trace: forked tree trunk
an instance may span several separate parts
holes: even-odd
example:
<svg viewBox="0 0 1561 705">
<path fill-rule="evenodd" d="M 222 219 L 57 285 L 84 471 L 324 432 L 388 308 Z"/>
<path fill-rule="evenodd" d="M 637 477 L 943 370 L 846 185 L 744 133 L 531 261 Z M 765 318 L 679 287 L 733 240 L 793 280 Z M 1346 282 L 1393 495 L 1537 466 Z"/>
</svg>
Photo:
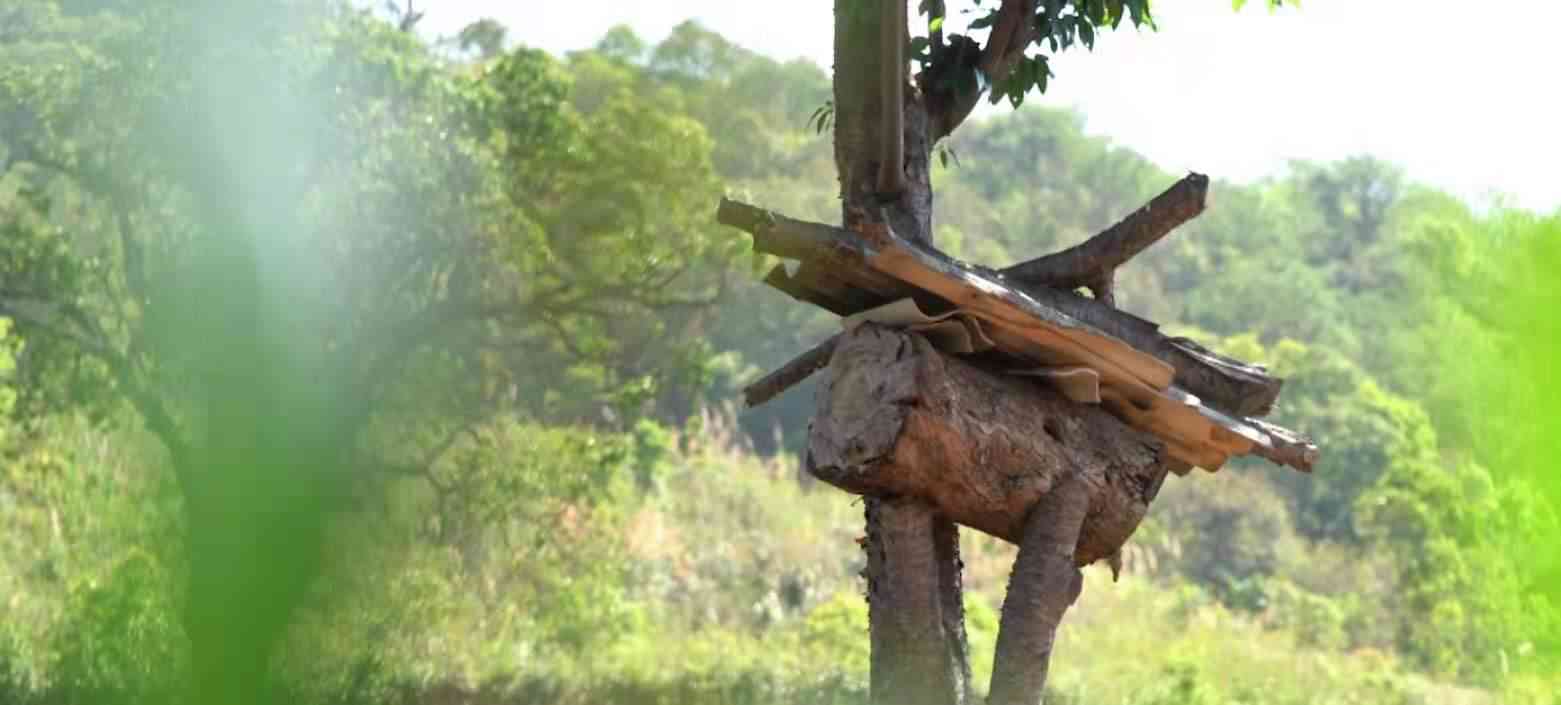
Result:
<svg viewBox="0 0 1561 705">
<path fill-rule="evenodd" d="M 963 614 L 956 520 L 1014 541 L 1021 545 L 1004 608 L 989 702 L 1015 705 L 1039 703 L 1058 622 L 1080 592 L 1080 565 L 1113 555 L 1139 523 L 1172 463 L 1161 443 L 1127 428 L 1104 411 L 1072 404 L 1031 384 L 994 375 L 943 357 L 919 338 L 865 327 L 842 337 L 833 354 L 810 439 L 807 467 L 815 476 L 866 497 L 866 571 L 871 633 L 871 701 L 877 705 L 962 705 L 972 699 Z M 932 246 L 931 123 L 927 102 L 909 83 L 901 48 L 907 40 L 903 0 L 837 0 L 835 5 L 834 132 L 844 228 L 860 230 L 886 225 L 904 239 Z M 1059 430 L 1065 423 L 1078 432 L 1071 444 Z M 885 140 L 898 128 L 902 141 Z"/>
</svg>

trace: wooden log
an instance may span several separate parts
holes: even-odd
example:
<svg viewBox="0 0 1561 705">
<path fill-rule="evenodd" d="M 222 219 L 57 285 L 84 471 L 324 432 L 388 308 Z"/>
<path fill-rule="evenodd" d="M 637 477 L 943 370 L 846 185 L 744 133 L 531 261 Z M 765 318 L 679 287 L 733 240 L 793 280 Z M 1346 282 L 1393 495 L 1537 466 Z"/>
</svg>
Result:
<svg viewBox="0 0 1561 705">
<path fill-rule="evenodd" d="M 1060 482 L 1072 478 L 1086 487 L 1090 508 L 1079 535 L 1075 558 L 1080 566 L 1108 557 L 1118 550 L 1138 526 L 1174 462 L 1162 441 L 1128 426 L 1099 406 L 1075 404 L 1045 385 L 991 372 L 939 352 L 919 336 L 866 324 L 841 335 L 818 395 L 818 411 L 811 425 L 805 466 L 812 475 L 850 493 L 923 498 L 949 519 L 1015 543 L 1021 542 L 1029 510 Z"/>
<path fill-rule="evenodd" d="M 742 389 L 746 408 L 753 408 L 760 405 L 789 388 L 799 383 L 828 364 L 839 338 L 837 333 L 781 367 Z"/>
</svg>

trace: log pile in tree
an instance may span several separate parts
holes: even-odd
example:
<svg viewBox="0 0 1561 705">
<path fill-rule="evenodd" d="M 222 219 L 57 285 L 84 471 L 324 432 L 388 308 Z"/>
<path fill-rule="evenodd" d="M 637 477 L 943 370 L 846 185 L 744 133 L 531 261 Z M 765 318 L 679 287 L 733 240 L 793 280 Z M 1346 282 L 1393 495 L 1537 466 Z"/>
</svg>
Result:
<svg viewBox="0 0 1561 705">
<path fill-rule="evenodd" d="M 1208 178 L 1194 173 L 1173 185 L 1143 208 L 1075 248 L 999 272 L 954 261 L 932 249 L 901 239 L 885 224 L 855 232 L 820 224 L 799 221 L 730 200 L 722 200 L 718 220 L 753 233 L 755 250 L 802 262 L 794 275 L 778 264 L 765 280 L 788 294 L 846 316 L 898 299 L 912 299 L 925 310 L 939 312 L 957 309 L 979 320 L 998 347 L 978 360 L 992 367 L 1072 366 L 1092 369 L 1100 375 L 1107 408 L 1134 427 L 1153 433 L 1167 443 L 1179 471 L 1195 465 L 1215 472 L 1233 455 L 1254 454 L 1307 472 L 1316 458 L 1316 447 L 1298 435 L 1250 418 L 1270 411 L 1283 383 L 1261 368 L 1219 355 L 1189 340 L 1162 335 L 1155 324 L 1073 291 L 1025 283 L 1031 278 L 1066 286 L 1086 281 L 1106 292 L 1115 268 L 1203 209 Z M 824 367 L 839 342 L 835 336 L 746 388 L 748 405 L 760 404 Z"/>
<path fill-rule="evenodd" d="M 962 524 L 1021 545 L 1002 615 L 989 702 L 1029 702 L 1044 682 L 1056 627 L 1081 590 L 1080 566 L 1115 558 L 1142 520 L 1168 472 L 1184 473 L 1194 464 L 1215 471 L 1232 455 L 1251 453 L 1308 472 L 1318 456 L 1314 443 L 1298 434 L 1250 417 L 1270 411 L 1283 383 L 1254 366 L 1160 333 L 1156 325 L 1113 307 L 1112 280 L 1116 267 L 1203 210 L 1209 180 L 1193 173 L 1120 222 L 1074 248 L 998 271 L 967 265 L 897 236 L 888 222 L 860 225 L 855 231 L 804 222 L 724 199 L 717 219 L 753 233 L 755 250 L 802 262 L 793 275 L 778 265 L 765 280 L 788 294 L 848 317 L 905 298 L 924 311 L 976 320 L 994 349 L 960 356 L 940 350 L 920 334 L 873 323 L 855 324 L 746 388 L 747 405 L 758 405 L 824 369 L 804 465 L 813 475 L 843 490 L 868 497 L 868 587 L 872 633 L 874 702 L 963 703 L 971 699 L 959 585 L 956 525 Z M 1037 365 L 1088 371 L 1100 380 L 1100 404 L 1080 404 L 1042 380 L 1010 374 Z M 1072 291 L 1076 286 L 1092 289 L 1093 299 Z"/>
<path fill-rule="evenodd" d="M 810 474 L 854 494 L 922 497 L 950 520 L 1020 544 L 1030 508 L 1060 484 L 1077 482 L 1091 498 L 1088 515 L 1079 534 L 1077 560 L 1080 566 L 1112 556 L 1137 527 L 1159 489 L 1171 461 L 1163 442 L 1122 422 L 1099 406 L 1076 404 L 1049 387 L 990 371 L 937 350 L 921 336 L 867 324 L 843 334 L 818 392 L 817 413 L 811 425 L 805 465 Z"/>
<path fill-rule="evenodd" d="M 1074 248 L 999 270 L 958 263 L 933 248 L 930 150 L 967 118 L 988 87 L 1022 97 L 1026 78 L 1044 77 L 1045 65 L 1025 53 L 1062 19 L 1104 26 L 1106 5 L 1004 0 L 981 21 L 992 28 L 984 44 L 941 30 L 947 10 L 941 0 L 918 3 L 928 21 L 927 56 L 913 83 L 907 72 L 906 0 L 835 0 L 833 132 L 843 227 L 801 221 L 724 199 L 717 219 L 753 234 L 755 251 L 801 262 L 794 272 L 777 265 L 764 281 L 792 296 L 848 318 L 887 305 L 980 328 L 981 349 L 952 354 L 912 330 L 872 323 L 854 325 L 744 390 L 749 406 L 762 403 L 819 370 L 827 370 L 809 436 L 806 466 L 817 477 L 865 498 L 872 702 L 876 705 L 962 705 L 973 700 L 961 602 L 957 525 L 964 524 L 1020 544 L 1001 618 L 988 705 L 1038 704 L 1058 623 L 1081 590 L 1080 566 L 1115 555 L 1144 517 L 1167 472 L 1220 468 L 1229 457 L 1250 454 L 1308 472 L 1319 454 L 1309 439 L 1253 418 L 1271 412 L 1282 383 L 1261 368 L 1221 356 L 1114 307 L 1114 270 L 1203 209 L 1209 179 L 1192 173 L 1120 223 Z M 1113 17 L 1147 18 L 1146 1 L 1112 4 Z"/>
</svg>

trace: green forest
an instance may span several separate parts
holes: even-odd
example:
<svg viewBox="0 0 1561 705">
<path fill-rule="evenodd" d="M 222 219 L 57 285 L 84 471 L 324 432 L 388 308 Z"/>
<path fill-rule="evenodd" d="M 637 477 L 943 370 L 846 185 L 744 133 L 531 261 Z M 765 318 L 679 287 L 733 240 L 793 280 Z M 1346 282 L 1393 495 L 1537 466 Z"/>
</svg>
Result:
<svg viewBox="0 0 1561 705">
<path fill-rule="evenodd" d="M 654 44 L 622 26 L 565 57 L 513 44 L 491 19 L 435 42 L 409 31 L 415 19 L 318 2 L 191 5 L 164 0 L 10 0 L 0 4 L 0 701 L 18 703 L 180 702 L 186 683 L 222 662 L 241 663 L 286 703 L 866 703 L 868 658 L 860 501 L 800 471 L 814 384 L 744 412 L 739 389 L 840 328 L 836 317 L 762 284 L 774 258 L 753 256 L 748 235 L 714 222 L 723 194 L 810 221 L 839 222 L 839 184 L 829 135 L 815 119 L 832 97 L 827 70 L 807 61 L 775 62 L 688 21 Z M 1472 206 L 1369 154 L 1330 163 L 1300 163 L 1257 183 L 1213 182 L 1208 211 L 1119 272 L 1117 306 L 1287 379 L 1273 422 L 1311 433 L 1324 452 L 1310 476 L 1243 461 L 1170 479 L 1128 547 L 1120 580 L 1096 566 L 1061 631 L 1046 702 L 1160 705 L 1561 704 L 1561 618 L 1556 419 L 1561 215 Z M 1112 224 L 1181 177 L 1087 129 L 1087 117 L 1033 97 L 1021 108 L 971 121 L 946 141 L 934 166 L 936 245 L 962 260 L 1002 267 L 1071 245 Z M 1014 546 L 967 529 L 962 538 L 974 679 L 984 687 Z"/>
</svg>

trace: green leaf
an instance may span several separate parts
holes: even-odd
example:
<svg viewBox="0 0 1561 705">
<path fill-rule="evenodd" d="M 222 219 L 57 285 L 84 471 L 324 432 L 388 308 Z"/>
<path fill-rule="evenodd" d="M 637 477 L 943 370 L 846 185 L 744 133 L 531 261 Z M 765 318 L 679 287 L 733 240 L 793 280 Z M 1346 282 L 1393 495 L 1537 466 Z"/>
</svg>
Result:
<svg viewBox="0 0 1561 705">
<path fill-rule="evenodd" d="M 1093 50 L 1094 34 L 1094 27 L 1088 22 L 1079 22 L 1077 28 L 1080 38 L 1089 49 Z"/>
<path fill-rule="evenodd" d="M 1146 0 L 1129 0 L 1128 6 L 1134 26 L 1139 28 L 1149 17 L 1149 8 Z"/>
<path fill-rule="evenodd" d="M 928 25 L 929 32 L 936 32 L 941 31 L 945 20 L 945 18 L 941 16 L 931 19 Z"/>
</svg>

